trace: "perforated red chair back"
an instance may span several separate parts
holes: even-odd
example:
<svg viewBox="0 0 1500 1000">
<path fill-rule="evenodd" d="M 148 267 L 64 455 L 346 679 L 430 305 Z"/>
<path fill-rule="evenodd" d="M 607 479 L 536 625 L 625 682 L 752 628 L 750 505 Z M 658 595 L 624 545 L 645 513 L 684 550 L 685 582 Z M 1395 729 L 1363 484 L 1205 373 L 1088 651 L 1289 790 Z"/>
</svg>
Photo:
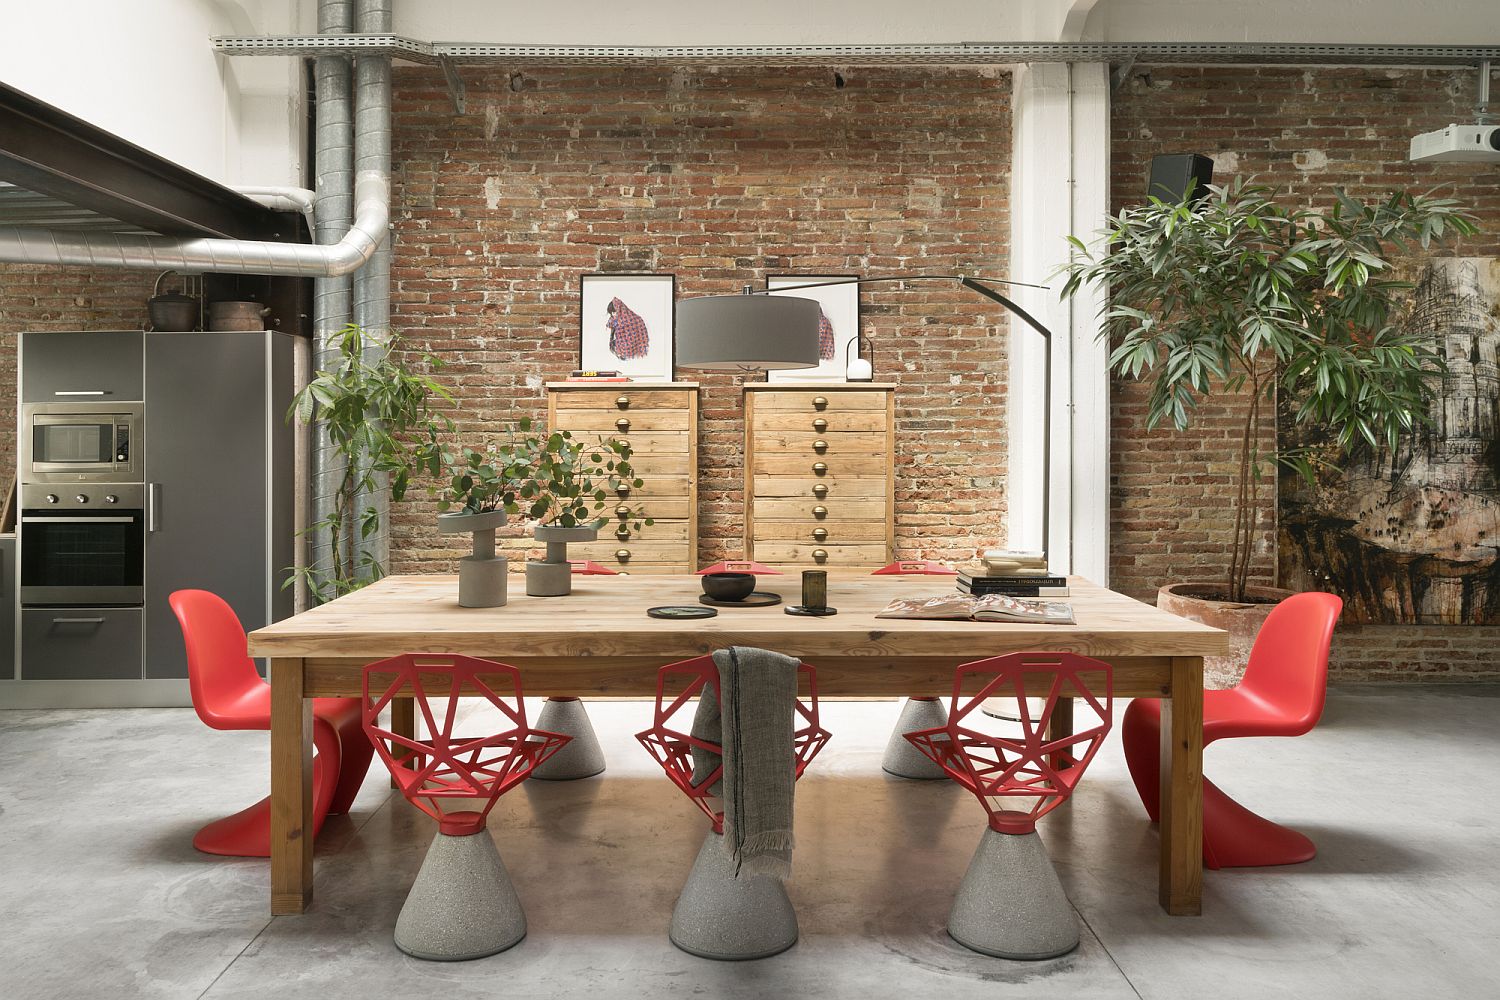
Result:
<svg viewBox="0 0 1500 1000">
<path fill-rule="evenodd" d="M 260 728 L 269 723 L 268 688 L 247 651 L 247 640 L 242 624 L 229 604 L 217 595 L 204 590 L 180 590 L 169 595 L 169 604 L 180 623 L 185 645 L 191 697 L 196 712 L 206 725 L 220 729 Z"/>
<path fill-rule="evenodd" d="M 1320 718 L 1325 705 L 1328 661 L 1333 631 L 1342 607 L 1342 600 L 1331 593 L 1307 592 L 1294 595 L 1280 602 L 1269 614 L 1254 642 L 1246 670 L 1236 690 L 1274 709 L 1286 726 L 1286 735 L 1300 735 L 1310 730 Z"/>
<path fill-rule="evenodd" d="M 1066 801 L 1112 727 L 1112 668 L 1108 663 L 1069 653 L 1026 652 L 966 663 L 957 669 L 947 725 L 905 734 L 909 741 L 979 799 L 988 814 L 991 828 L 1002 833 L 1024 834 L 1034 830 L 1037 819 Z M 1097 725 L 1055 740 L 1046 739 L 1046 730 L 1058 700 L 1064 696 L 1082 700 L 1102 720 Z M 1018 737 L 979 730 L 965 723 L 972 718 L 993 725 L 981 711 L 985 701 L 998 697 L 1014 698 L 1019 708 L 1022 734 Z M 1033 717 L 1028 698 L 1044 699 L 1041 711 Z"/>
<path fill-rule="evenodd" d="M 714 790 L 723 776 L 722 762 L 695 781 L 694 749 L 723 757 L 721 744 L 697 738 L 690 733 L 697 707 L 694 699 L 706 697 L 720 698 L 718 671 L 711 654 L 664 666 L 659 671 L 653 725 L 635 736 L 675 784 L 710 818 L 715 832 L 723 832 L 723 810 L 714 804 Z M 803 662 L 799 668 L 799 692 L 796 704 L 797 722 L 793 733 L 795 778 L 799 778 L 831 736 L 820 724 L 815 668 Z"/>
<path fill-rule="evenodd" d="M 486 818 L 500 796 L 526 778 L 533 768 L 563 747 L 571 737 L 528 727 L 518 668 L 484 659 L 448 654 L 404 654 L 366 665 L 363 672 L 364 730 L 408 801 L 439 821 L 441 832 L 460 837 L 484 828 Z M 480 699 L 500 712 L 503 729 L 486 735 L 461 737 L 454 732 L 462 698 Z M 380 727 L 379 713 L 397 697 L 411 697 L 428 736 L 420 740 Z M 439 804 L 471 799 L 476 808 L 444 813 Z"/>
</svg>

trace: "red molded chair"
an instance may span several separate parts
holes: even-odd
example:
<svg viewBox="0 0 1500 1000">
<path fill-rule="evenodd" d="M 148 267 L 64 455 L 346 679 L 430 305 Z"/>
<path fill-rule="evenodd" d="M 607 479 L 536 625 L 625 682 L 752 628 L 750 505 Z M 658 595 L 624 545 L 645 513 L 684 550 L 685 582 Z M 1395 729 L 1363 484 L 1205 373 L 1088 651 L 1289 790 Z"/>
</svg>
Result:
<svg viewBox="0 0 1500 1000">
<path fill-rule="evenodd" d="M 200 719 L 212 729 L 270 731 L 271 690 L 248 655 L 245 631 L 232 608 L 215 594 L 199 590 L 183 590 L 171 594 L 168 601 L 183 630 L 192 702 Z M 348 812 L 369 767 L 371 749 L 360 731 L 360 700 L 355 698 L 317 698 L 313 704 L 313 740 L 317 752 L 313 769 L 313 837 L 319 832 L 327 815 Z M 194 836 L 193 847 L 208 854 L 243 857 L 270 857 L 270 801 L 268 797 L 235 814 L 206 825 Z"/>
<path fill-rule="evenodd" d="M 896 724 L 889 737 L 882 761 L 882 769 L 893 776 L 918 780 L 937 780 L 946 776 L 942 768 L 916 749 L 907 739 L 907 734 L 942 726 L 948 717 L 940 699 L 929 695 L 910 695 L 903 704 Z M 870 573 L 876 575 L 953 576 L 958 571 L 928 559 L 893 562 Z"/>
<path fill-rule="evenodd" d="M 767 957 L 793 946 L 798 936 L 796 916 L 781 879 L 764 875 L 737 877 L 719 838 L 723 834 L 724 811 L 717 802 L 723 773 L 721 744 L 693 736 L 690 730 L 698 698 L 720 698 L 718 671 L 711 654 L 661 667 L 652 725 L 636 737 L 674 784 L 711 820 L 711 833 L 705 838 L 674 909 L 669 937 L 676 947 L 700 957 L 724 960 L 740 960 Z M 799 691 L 793 737 L 795 778 L 799 778 L 831 736 L 820 724 L 815 668 L 805 662 L 799 666 Z M 707 751 L 721 760 L 717 767 L 695 780 L 694 751 Z"/>
<path fill-rule="evenodd" d="M 533 768 L 567 743 L 567 736 L 528 727 L 517 668 L 468 656 L 437 654 L 405 654 L 366 665 L 363 675 L 365 733 L 408 801 L 439 822 L 439 828 L 397 920 L 394 939 L 399 949 L 415 957 L 436 960 L 458 960 L 483 957 L 513 946 L 526 934 L 525 914 L 485 823 L 500 796 L 527 778 Z M 380 726 L 379 714 L 396 698 L 411 698 L 429 736 L 422 739 L 401 735 Z M 499 714 L 500 730 L 473 737 L 455 735 L 461 699 L 477 699 Z M 472 724 L 478 729 L 495 724 L 482 719 Z M 444 805 L 479 806 L 446 811 Z"/>
<path fill-rule="evenodd" d="M 1331 594 L 1310 591 L 1287 598 L 1271 611 L 1255 640 L 1243 678 L 1234 689 L 1204 691 L 1204 747 L 1219 739 L 1260 736 L 1301 736 L 1312 729 L 1321 716 L 1325 702 L 1328 659 L 1333 630 L 1343 605 L 1341 599 Z M 1304 862 L 1316 856 L 1316 846 L 1303 834 L 1279 825 L 1246 809 L 1205 778 L 1203 816 L 1203 860 L 1207 868 L 1274 866 Z M 1125 710 L 1122 740 L 1130 773 L 1152 823 L 1160 820 L 1160 699 L 1137 699 Z"/>
<path fill-rule="evenodd" d="M 946 725 L 906 735 L 908 740 L 981 801 L 990 822 L 956 895 L 948 924 L 949 935 L 966 947 L 985 954 L 1012 959 L 1047 959 L 1073 950 L 1079 942 L 1078 922 L 1035 830 L 1036 820 L 1067 800 L 1112 727 L 1112 669 L 1109 664 L 1070 653 L 1025 652 L 983 660 L 959 666 Z M 1101 720 L 1097 725 L 1055 740 L 1045 739 L 1051 715 L 1061 698 L 1081 698 Z M 977 729 L 973 725 L 997 726 L 982 708 L 993 696 L 1017 699 L 1021 737 Z M 1031 705 L 1039 703 L 1042 711 L 1032 714 Z"/>
</svg>

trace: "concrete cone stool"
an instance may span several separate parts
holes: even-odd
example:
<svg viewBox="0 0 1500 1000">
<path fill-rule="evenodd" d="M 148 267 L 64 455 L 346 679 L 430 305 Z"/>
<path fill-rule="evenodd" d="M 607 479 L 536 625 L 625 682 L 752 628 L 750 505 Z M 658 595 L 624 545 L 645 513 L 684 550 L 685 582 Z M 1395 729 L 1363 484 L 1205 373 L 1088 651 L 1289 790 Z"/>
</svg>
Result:
<svg viewBox="0 0 1500 1000">
<path fill-rule="evenodd" d="M 603 752 L 582 702 L 577 697 L 557 697 L 547 699 L 540 712 L 536 724 L 539 729 L 568 736 L 571 740 L 563 748 L 533 769 L 530 774 L 530 779 L 553 780 L 571 780 L 589 777 L 604 772 L 606 765 Z"/>
<path fill-rule="evenodd" d="M 401 951 L 421 960 L 454 961 L 482 958 L 510 948 L 525 938 L 527 926 L 522 906 L 488 829 L 482 828 L 471 834 L 457 836 L 439 832 L 433 841 L 395 924 L 395 943 Z"/>
<path fill-rule="evenodd" d="M 799 933 L 796 915 L 782 880 L 770 875 L 735 876 L 733 861 L 724 849 L 721 835 L 710 831 L 702 844 L 672 915 L 670 941 L 681 950 L 706 959 L 732 961 L 756 959 L 778 954 L 796 943 Z"/>
<path fill-rule="evenodd" d="M 889 738 L 882 762 L 882 769 L 891 775 L 911 779 L 928 780 L 945 778 L 946 774 L 939 765 L 905 739 L 905 733 L 942 727 L 947 723 L 947 714 L 941 700 L 936 698 L 912 697 L 904 703 L 898 721 Z"/>
<path fill-rule="evenodd" d="M 986 829 L 958 890 L 949 918 L 948 931 L 952 938 L 969 949 L 995 957 L 1020 960 L 1040 960 L 1064 955 L 1077 947 L 1081 938 L 1076 917 L 1037 832 L 1012 834 Z"/>
</svg>

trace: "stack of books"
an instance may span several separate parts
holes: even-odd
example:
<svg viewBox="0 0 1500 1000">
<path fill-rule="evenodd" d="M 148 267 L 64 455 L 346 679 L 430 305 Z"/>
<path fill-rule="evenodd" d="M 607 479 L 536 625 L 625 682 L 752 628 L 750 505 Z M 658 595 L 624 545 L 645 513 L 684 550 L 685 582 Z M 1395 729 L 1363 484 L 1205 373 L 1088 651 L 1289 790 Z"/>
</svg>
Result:
<svg viewBox="0 0 1500 1000">
<path fill-rule="evenodd" d="M 988 550 L 983 555 L 979 565 L 961 568 L 956 582 L 959 592 L 976 596 L 996 594 L 1012 597 L 1063 597 L 1070 596 L 1066 577 L 1049 575 L 1042 553 L 1032 551 Z"/>
<path fill-rule="evenodd" d="M 566 381 L 575 382 L 588 382 L 592 383 L 607 382 L 629 382 L 633 380 L 629 377 L 624 375 L 619 370 L 573 370 Z"/>
</svg>

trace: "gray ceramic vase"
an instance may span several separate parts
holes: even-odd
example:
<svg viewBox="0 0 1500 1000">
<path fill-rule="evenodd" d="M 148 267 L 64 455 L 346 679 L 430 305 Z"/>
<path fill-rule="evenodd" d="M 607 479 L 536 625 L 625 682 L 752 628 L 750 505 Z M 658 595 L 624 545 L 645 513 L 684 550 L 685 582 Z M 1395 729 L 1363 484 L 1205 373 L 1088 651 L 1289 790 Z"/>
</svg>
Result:
<svg viewBox="0 0 1500 1000">
<path fill-rule="evenodd" d="M 547 597 L 567 595 L 571 593 L 571 566 L 568 561 L 567 546 L 569 542 L 596 541 L 598 528 L 594 526 L 565 527 L 550 525 L 539 525 L 533 529 L 536 540 L 546 544 L 547 551 L 545 561 L 529 561 L 526 565 L 526 592 L 528 596 Z"/>
<path fill-rule="evenodd" d="M 459 559 L 459 605 L 468 608 L 488 608 L 505 606 L 508 598 L 507 585 L 508 559 L 496 555 L 496 530 L 508 522 L 504 509 L 474 514 L 461 512 L 440 514 L 436 519 L 441 533 L 470 532 L 473 540 L 473 554 Z"/>
</svg>

